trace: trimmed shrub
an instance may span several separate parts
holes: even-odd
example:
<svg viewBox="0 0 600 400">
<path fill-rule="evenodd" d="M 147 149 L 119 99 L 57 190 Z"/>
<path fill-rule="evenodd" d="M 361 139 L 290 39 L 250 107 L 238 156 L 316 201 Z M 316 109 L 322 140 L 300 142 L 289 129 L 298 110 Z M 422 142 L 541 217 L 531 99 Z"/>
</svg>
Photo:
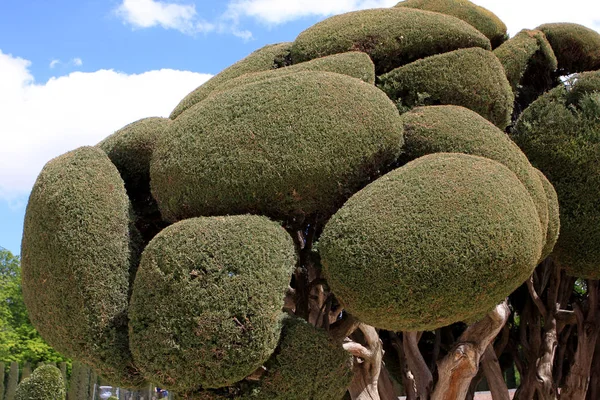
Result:
<svg viewBox="0 0 600 400">
<path fill-rule="evenodd" d="M 361 51 L 369 54 L 375 65 L 376 74 L 379 75 L 400 66 L 427 56 L 463 48 L 478 47 L 490 50 L 491 46 L 489 40 L 472 26 L 465 22 L 453 17 L 437 13 L 402 7 L 398 8 L 374 9 L 352 12 L 331 17 L 310 27 L 298 36 L 291 47 L 291 57 L 294 64 L 329 55 L 354 51 Z"/>
<path fill-rule="evenodd" d="M 288 64 L 289 54 L 291 43 L 280 43 L 278 44 L 268 45 L 255 51 L 245 58 L 222 71 L 190 93 L 178 104 L 172 112 L 169 118 L 174 119 L 186 110 L 205 98 L 217 87 L 227 81 L 243 75 L 249 73 L 264 71 L 281 67 Z"/>
<path fill-rule="evenodd" d="M 569 274 L 579 277 L 593 279 L 600 278 L 600 204 L 600 165 L 598 161 L 600 154 L 600 121 L 597 116 L 600 111 L 600 84 L 595 92 L 591 90 L 600 72 L 582 73 L 572 87 L 561 85 L 542 96 L 523 112 L 516 124 L 512 137 L 528 156 L 534 166 L 540 169 L 556 189 L 560 206 L 560 235 L 553 251 L 554 257 Z"/>
<path fill-rule="evenodd" d="M 404 126 L 405 138 L 404 157 L 410 161 L 432 153 L 461 153 L 485 157 L 503 164 L 509 168 L 525 186 L 532 198 L 537 210 L 544 240 L 548 226 L 548 206 L 546 194 L 542 183 L 525 155 L 515 143 L 503 132 L 475 112 L 459 106 L 431 106 L 415 108 L 401 117 Z"/>
<path fill-rule="evenodd" d="M 248 74 L 239 77 L 226 82 L 214 90 L 222 91 L 234 88 L 243 85 L 262 81 L 273 78 L 291 74 L 303 71 L 314 71 L 338 73 L 360 79 L 371 84 L 375 84 L 375 76 L 374 65 L 370 58 L 366 53 L 360 52 L 349 52 L 323 57 L 306 62 L 279 69 Z"/>
<path fill-rule="evenodd" d="M 492 12 L 467 0 L 407 0 L 399 3 L 394 7 L 407 7 L 436 12 L 456 17 L 470 24 L 486 36 L 490 41 L 493 48 L 497 47 L 501 44 L 508 38 L 506 25 Z"/>
<path fill-rule="evenodd" d="M 493 123 L 501 129 L 505 128 L 510 122 L 514 99 L 510 85 L 507 80 L 502 65 L 492 52 L 477 48 L 458 50 L 426 58 L 396 69 L 380 77 L 379 86 L 391 99 L 397 101 L 400 109 L 412 108 L 419 105 L 433 105 L 446 104 L 463 106 L 476 112 Z"/>
<path fill-rule="evenodd" d="M 130 309 L 130 344 L 136 363 L 149 380 L 169 389 L 185 392 L 201 388 L 217 388 L 233 384 L 254 372 L 270 357 L 277 345 L 281 328 L 280 321 L 284 298 L 296 260 L 294 245 L 290 237 L 282 227 L 264 217 L 244 215 L 238 216 L 188 219 L 170 226 L 157 235 L 144 250 L 134 285 Z"/>
<path fill-rule="evenodd" d="M 347 311 L 362 321 L 379 328 L 395 331 L 422 331 L 434 329 L 485 314 L 514 290 L 532 273 L 540 257 L 543 244 L 539 220 L 531 197 L 512 171 L 503 165 L 486 158 L 461 154 L 439 153 L 420 158 L 383 176 L 350 198 L 326 225 L 318 246 L 326 279 L 336 297 Z"/>
<path fill-rule="evenodd" d="M 537 169 L 534 169 L 538 175 L 543 185 L 547 198 L 549 220 L 548 218 L 548 227 L 546 237 L 546 243 L 542 251 L 541 261 L 542 261 L 551 254 L 559 236 L 560 228 L 560 214 L 558 197 L 554 187 L 542 172 Z"/>
<path fill-rule="evenodd" d="M 26 212 L 22 245 L 22 272 L 23 296 L 32 322 L 45 340 L 58 351 L 92 365 L 103 375 L 113 382 L 126 386 L 134 385 L 139 379 L 133 366 L 128 346 L 127 329 L 128 286 L 131 257 L 129 246 L 129 203 L 122 180 L 116 168 L 102 150 L 94 147 L 81 147 L 48 162 L 38 177 L 30 196 Z"/>
<path fill-rule="evenodd" d="M 572 23 L 552 23 L 548 24 L 544 24 L 536 28 L 544 33 L 552 47 L 558 61 L 558 70 L 561 75 L 567 75 L 579 72 L 596 70 L 600 68 L 600 34 L 597 32 L 584 26 Z"/>
<path fill-rule="evenodd" d="M 243 86 L 213 95 L 178 117 L 157 145 L 151 165 L 151 181 L 152 191 L 164 219 L 171 221 L 200 216 L 252 213 L 292 222 L 306 217 L 325 218 L 333 214 L 346 199 L 397 159 L 403 143 L 402 130 L 395 106 L 380 90 L 355 78 L 327 72 L 301 72 Z"/>
<path fill-rule="evenodd" d="M 529 83 L 522 81 L 528 69 L 532 70 L 530 75 L 536 75 L 540 74 L 547 75 L 554 72 L 557 68 L 557 60 L 552 49 L 543 32 L 535 30 L 522 30 L 515 36 L 493 51 L 500 61 L 505 69 L 507 78 L 516 96 L 519 91 L 519 87 Z"/>
<path fill-rule="evenodd" d="M 66 396 L 65 382 L 59 369 L 52 365 L 45 365 L 36 369 L 30 377 L 23 380 L 18 386 L 16 391 L 15 400 L 65 400 Z"/>
</svg>

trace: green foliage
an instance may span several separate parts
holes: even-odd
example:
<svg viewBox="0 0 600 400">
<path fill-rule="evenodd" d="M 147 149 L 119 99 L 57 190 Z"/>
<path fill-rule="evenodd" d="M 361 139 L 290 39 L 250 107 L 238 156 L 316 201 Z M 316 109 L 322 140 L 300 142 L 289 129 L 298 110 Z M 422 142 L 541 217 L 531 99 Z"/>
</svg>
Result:
<svg viewBox="0 0 600 400">
<path fill-rule="evenodd" d="M 32 321 L 43 337 L 59 351 L 92 365 L 104 376 L 125 386 L 135 384 L 139 379 L 132 367 L 131 356 L 128 349 L 127 322 L 130 259 L 129 240 L 129 203 L 122 180 L 116 168 L 101 149 L 90 147 L 83 147 L 49 161 L 38 177 L 31 194 L 26 212 L 22 249 L 23 295 Z"/>
<path fill-rule="evenodd" d="M 150 242 L 144 251 L 134 286 L 129 314 L 131 347 L 136 363 L 150 381 L 159 383 L 163 387 L 183 392 L 201 388 L 217 388 L 229 385 L 249 375 L 266 361 L 276 348 L 280 333 L 280 320 L 284 297 L 296 259 L 293 241 L 282 227 L 264 217 L 244 215 L 238 216 L 187 219 L 165 229 Z"/>
<path fill-rule="evenodd" d="M 523 112 L 516 124 L 512 139 L 521 147 L 533 164 L 543 172 L 556 190 L 560 206 L 560 234 L 553 253 L 558 262 L 573 276 L 594 279 L 600 278 L 600 209 L 598 201 L 600 197 L 600 165 L 598 161 L 600 154 L 600 119 L 591 105 L 600 90 L 600 83 L 596 88 L 596 92 L 591 91 L 599 81 L 600 72 L 590 72 L 579 75 L 571 86 L 560 86 L 542 96 Z"/>
<path fill-rule="evenodd" d="M 503 129 L 509 124 L 513 106 L 514 96 L 505 75 L 504 69 L 492 52 L 477 48 L 468 48 L 429 57 L 398 68 L 380 77 L 379 86 L 390 98 L 398 102 L 404 107 L 411 108 L 418 105 L 423 105 L 422 93 L 427 93 L 426 105 L 448 104 L 462 106 L 473 110 L 499 127 Z"/>
<path fill-rule="evenodd" d="M 436 12 L 456 17 L 470 24 L 486 36 L 490 41 L 493 48 L 497 47 L 508 38 L 507 27 L 494 13 L 467 0 L 407 0 L 399 3 L 394 7 L 407 7 Z"/>
<path fill-rule="evenodd" d="M 291 43 L 278 43 L 280 44 L 269 45 L 257 50 L 242 60 L 220 72 L 209 80 L 186 96 L 175 108 L 170 115 L 170 119 L 175 119 L 186 110 L 204 99 L 216 88 L 225 82 L 248 73 L 258 72 L 278 68 L 287 64 L 286 59 L 288 60 Z"/>
<path fill-rule="evenodd" d="M 59 369 L 51 365 L 45 365 L 36 369 L 30 377 L 23 380 L 19 385 L 16 392 L 15 400 L 65 400 L 66 393 L 64 380 Z"/>
<path fill-rule="evenodd" d="M 536 28 L 545 34 L 555 54 L 558 61 L 558 70 L 561 75 L 567 75 L 579 72 L 590 71 L 595 70 L 600 68 L 600 34 L 597 32 L 584 26 L 572 23 L 552 23 L 542 25 Z"/>
<path fill-rule="evenodd" d="M 333 213 L 347 198 L 395 160 L 399 154 L 403 143 L 401 126 L 393 103 L 378 89 L 357 79 L 334 73 L 306 71 L 270 79 L 212 95 L 176 119 L 158 144 L 151 163 L 151 187 L 164 219 L 172 221 L 198 216 L 255 213 L 290 222 L 308 216 L 325 218 Z"/>
<path fill-rule="evenodd" d="M 0 362 L 0 400 L 4 400 L 5 384 L 4 385 L 5 377 L 5 366 L 4 362 Z"/>
<path fill-rule="evenodd" d="M 362 321 L 379 328 L 397 331 L 417 331 L 430 330 L 485 314 L 514 290 L 532 273 L 540 257 L 543 242 L 537 212 L 529 194 L 513 172 L 500 163 L 481 157 L 460 154 L 438 153 L 420 158 L 378 179 L 349 199 L 326 225 L 318 246 L 326 279 L 337 298 L 347 311 Z"/>
<path fill-rule="evenodd" d="M 469 24 L 451 16 L 415 9 L 402 7 L 400 8 L 374 9 L 352 12 L 331 17 L 314 25 L 298 35 L 291 48 L 291 56 L 294 64 L 333 54 L 344 53 L 350 51 L 361 51 L 369 54 L 375 65 L 377 75 L 387 72 L 397 67 L 427 56 L 463 48 L 478 47 L 490 50 L 491 46 L 489 40 Z"/>
<path fill-rule="evenodd" d="M 15 362 L 11 362 L 9 374 L 7 379 L 5 396 L 4 397 L 5 400 L 14 400 L 19 380 L 19 365 Z"/>
<path fill-rule="evenodd" d="M 560 228 L 560 216 L 559 203 L 556 191 L 554 187 L 542 172 L 536 169 L 534 170 L 538 175 L 543 185 L 545 193 L 547 197 L 548 211 L 548 226 L 546 236 L 546 243 L 542 251 L 541 261 L 543 260 L 551 254 L 559 236 Z"/>
<path fill-rule="evenodd" d="M 523 184 L 531 196 L 537 209 L 543 237 L 545 242 L 548 225 L 548 204 L 545 190 L 540 179 L 524 153 L 520 149 L 505 133 L 476 113 L 465 108 L 456 106 L 430 106 L 415 108 L 410 112 L 403 114 L 401 118 L 404 125 L 405 137 L 405 144 L 403 157 L 408 160 L 413 160 L 428 154 L 437 153 L 461 153 L 485 157 L 503 164 L 511 170 Z"/>
</svg>

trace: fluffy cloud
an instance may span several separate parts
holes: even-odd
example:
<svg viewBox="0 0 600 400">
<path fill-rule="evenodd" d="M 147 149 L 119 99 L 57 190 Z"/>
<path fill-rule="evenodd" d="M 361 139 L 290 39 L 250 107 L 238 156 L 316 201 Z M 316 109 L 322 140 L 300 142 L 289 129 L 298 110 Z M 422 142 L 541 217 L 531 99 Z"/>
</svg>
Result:
<svg viewBox="0 0 600 400">
<path fill-rule="evenodd" d="M 170 3 L 152 0 L 123 0 L 123 3 L 116 9 L 116 13 L 127 23 L 136 28 L 148 28 L 156 26 L 160 26 L 166 29 L 174 29 L 187 34 L 191 34 L 202 31 L 206 32 L 214 30 L 214 25 L 198 21 L 198 16 L 194 5 L 189 5 Z"/>
<path fill-rule="evenodd" d="M 140 118 L 152 116 L 167 116 L 179 101 L 189 92 L 209 79 L 211 75 L 165 69 L 130 75 L 111 70 L 100 70 L 92 73 L 74 72 L 68 75 L 54 78 L 43 84 L 36 84 L 29 70 L 30 61 L 3 53 L 0 49 L 0 107 L 3 117 L 0 122 L 0 200 L 15 201 L 28 194 L 37 175 L 45 163 L 52 158 L 82 145 L 93 145 L 123 126 Z"/>
</svg>

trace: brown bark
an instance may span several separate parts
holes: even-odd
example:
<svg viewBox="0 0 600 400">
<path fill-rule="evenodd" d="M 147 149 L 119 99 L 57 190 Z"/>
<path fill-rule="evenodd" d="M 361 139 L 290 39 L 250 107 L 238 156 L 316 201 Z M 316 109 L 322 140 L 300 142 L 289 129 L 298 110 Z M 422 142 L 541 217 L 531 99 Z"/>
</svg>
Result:
<svg viewBox="0 0 600 400">
<path fill-rule="evenodd" d="M 376 329 L 362 323 L 358 326 L 364 337 L 364 345 L 358 342 L 350 341 L 343 344 L 344 349 L 354 356 L 354 361 L 353 365 L 354 375 L 353 379 L 348 390 L 352 400 L 380 400 L 378 386 L 379 376 L 381 371 L 383 354 L 382 344 Z"/>
<path fill-rule="evenodd" d="M 587 400 L 596 400 L 600 399 L 600 335 L 596 342 L 596 346 L 594 356 L 592 363 L 591 371 L 590 384 L 588 389 Z"/>
<path fill-rule="evenodd" d="M 409 370 L 411 373 L 414 381 L 416 398 L 418 400 L 428 400 L 431 393 L 433 384 L 433 377 L 419 349 L 418 345 L 421 335 L 419 332 L 403 332 L 403 348 Z"/>
<path fill-rule="evenodd" d="M 382 365 L 380 372 L 378 383 L 378 389 L 379 395 L 381 400 L 397 400 L 399 395 L 396 391 L 394 387 L 393 383 L 388 371 L 385 367 L 385 365 Z"/>
<path fill-rule="evenodd" d="M 481 357 L 507 321 L 510 311 L 506 301 L 500 304 L 483 319 L 469 326 L 463 333 L 447 356 L 438 362 L 439 381 L 432 395 L 431 400 L 461 400 L 465 398 L 470 382 L 477 373 Z"/>
<path fill-rule="evenodd" d="M 416 392 L 416 385 L 414 379 L 414 377 L 410 371 L 404 351 L 404 347 L 402 341 L 395 333 L 390 333 L 392 340 L 392 346 L 397 352 L 401 368 L 402 374 L 402 383 L 406 396 L 406 400 L 416 400 L 417 395 Z"/>
<path fill-rule="evenodd" d="M 500 367 L 496 353 L 491 344 L 486 347 L 486 349 L 482 357 L 480 369 L 482 369 L 488 384 L 493 400 L 510 400 L 508 388 L 504 380 L 504 376 Z"/>
</svg>

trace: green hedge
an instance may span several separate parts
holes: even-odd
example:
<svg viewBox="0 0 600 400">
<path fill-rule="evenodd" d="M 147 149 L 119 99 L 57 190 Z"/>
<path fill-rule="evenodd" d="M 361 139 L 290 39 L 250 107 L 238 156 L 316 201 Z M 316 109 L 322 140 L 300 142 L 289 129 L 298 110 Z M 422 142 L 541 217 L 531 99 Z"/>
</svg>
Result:
<svg viewBox="0 0 600 400">
<path fill-rule="evenodd" d="M 38 177 L 30 196 L 26 212 L 22 245 L 22 273 L 23 295 L 32 323 L 48 343 L 62 353 L 90 364 L 111 381 L 124 386 L 135 385 L 139 381 L 128 350 L 127 319 L 130 262 L 129 231 L 129 203 L 122 180 L 117 169 L 103 151 L 94 147 L 82 147 L 54 159 L 47 163 Z"/>
<path fill-rule="evenodd" d="M 540 258 L 543 243 L 537 212 L 528 192 L 512 171 L 500 163 L 481 157 L 450 153 L 438 153 L 420 158 L 380 178 L 353 196 L 332 218 L 325 227 L 318 246 L 323 265 L 323 271 L 333 292 L 347 311 L 362 321 L 379 328 L 395 331 L 418 331 L 431 330 L 485 314 L 523 283 L 532 272 Z"/>
<path fill-rule="evenodd" d="M 433 105 L 446 104 L 463 106 L 476 112 L 503 130 L 509 123 L 513 107 L 514 96 L 502 65 L 493 53 L 479 48 L 471 48 L 459 50 L 429 57 L 398 68 L 380 77 L 379 86 L 389 97 L 397 102 L 401 110 L 421 105 Z"/>
<path fill-rule="evenodd" d="M 600 34 L 597 32 L 584 26 L 572 23 L 552 23 L 542 25 L 536 28 L 545 34 L 558 60 L 558 67 L 560 75 L 567 75 L 579 72 L 589 71 L 600 69 Z"/>
<path fill-rule="evenodd" d="M 174 119 L 186 110 L 205 98 L 217 87 L 227 81 L 249 73 L 264 71 L 287 65 L 286 59 L 289 58 L 289 54 L 291 43 L 280 43 L 278 44 L 268 45 L 255 51 L 245 58 L 222 71 L 190 93 L 179 103 L 171 113 L 170 118 Z"/>
<path fill-rule="evenodd" d="M 173 121 L 166 135 L 158 142 L 151 166 L 151 187 L 164 219 L 171 221 L 200 216 L 254 213 L 292 222 L 306 217 L 325 218 L 334 213 L 345 200 L 396 159 L 403 143 L 401 126 L 394 104 L 377 87 L 341 74 L 307 71 L 246 85 L 213 95 Z"/>
<path fill-rule="evenodd" d="M 560 207 L 556 191 L 554 187 L 542 172 L 536 169 L 535 170 L 543 185 L 547 197 L 548 209 L 548 227 L 546 237 L 546 243 L 542 251 L 542 255 L 541 260 L 543 260 L 551 254 L 559 236 L 560 230 Z"/>
<path fill-rule="evenodd" d="M 37 368 L 29 378 L 23 379 L 16 389 L 15 400 L 65 400 L 66 394 L 65 382 L 59 369 L 51 365 L 45 365 Z"/>
<path fill-rule="evenodd" d="M 299 35 L 294 42 L 291 49 L 291 56 L 294 64 L 329 55 L 351 51 L 361 51 L 369 54 L 375 65 L 377 75 L 387 72 L 397 67 L 427 56 L 468 47 L 479 47 L 490 50 L 491 46 L 489 40 L 481 33 L 467 23 L 456 18 L 442 14 L 402 7 L 402 8 L 375 9 L 352 12 L 331 17 L 310 27 Z"/>
<path fill-rule="evenodd" d="M 184 392 L 200 388 L 217 388 L 230 385 L 251 374 L 269 358 L 277 346 L 281 328 L 280 321 L 284 295 L 288 287 L 296 259 L 294 245 L 290 236 L 281 226 L 264 217 L 244 215 L 240 216 L 197 218 L 185 220 L 170 226 L 157 235 L 144 250 L 134 285 L 129 314 L 130 320 L 130 342 L 135 361 L 148 380 L 168 389 Z"/>
</svg>

